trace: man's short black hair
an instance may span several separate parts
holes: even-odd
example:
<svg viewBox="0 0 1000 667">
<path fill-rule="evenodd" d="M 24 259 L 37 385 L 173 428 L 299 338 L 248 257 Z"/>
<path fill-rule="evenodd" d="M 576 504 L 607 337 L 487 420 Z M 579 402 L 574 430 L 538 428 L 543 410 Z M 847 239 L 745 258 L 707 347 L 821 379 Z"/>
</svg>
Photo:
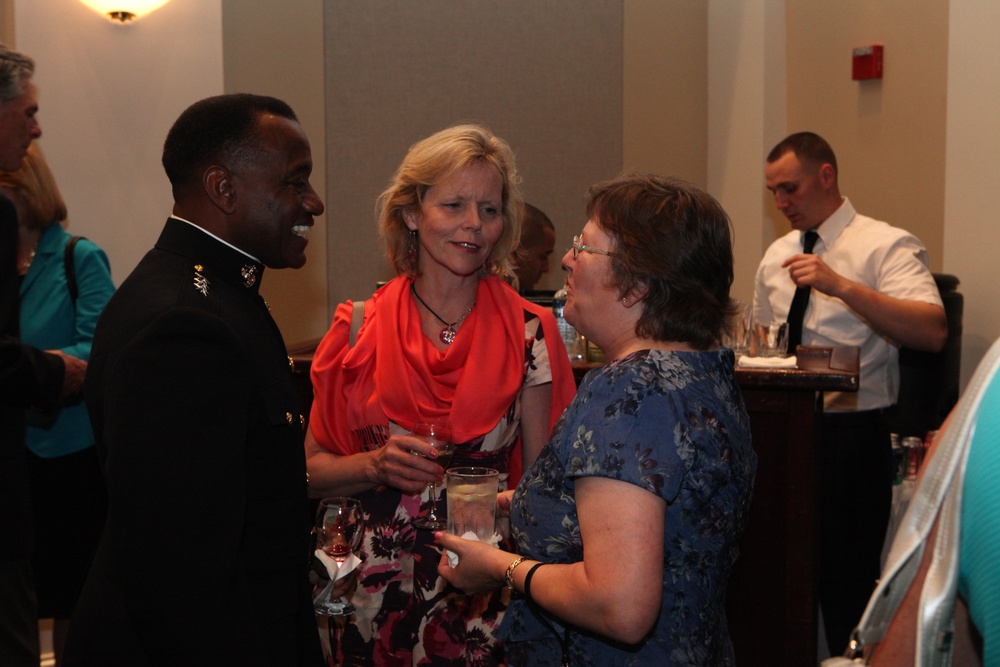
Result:
<svg viewBox="0 0 1000 667">
<path fill-rule="evenodd" d="M 272 97 L 241 93 L 210 97 L 194 103 L 179 116 L 168 133 L 163 148 L 162 163 L 176 195 L 177 189 L 198 180 L 206 167 L 214 163 L 231 167 L 253 158 L 258 148 L 254 134 L 259 116 L 269 114 L 297 121 L 295 113 L 287 103 Z"/>
</svg>

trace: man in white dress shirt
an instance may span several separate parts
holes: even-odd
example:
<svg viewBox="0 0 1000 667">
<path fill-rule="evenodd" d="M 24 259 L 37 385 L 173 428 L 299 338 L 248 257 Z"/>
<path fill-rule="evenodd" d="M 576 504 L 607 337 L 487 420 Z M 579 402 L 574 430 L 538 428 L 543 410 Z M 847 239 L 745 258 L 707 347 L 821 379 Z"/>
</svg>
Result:
<svg viewBox="0 0 1000 667">
<path fill-rule="evenodd" d="M 928 265 L 927 251 L 919 239 L 906 231 L 857 213 L 848 199 L 839 193 L 837 162 L 830 145 L 815 133 L 803 132 L 787 136 L 768 154 L 765 169 L 766 185 L 793 230 L 770 245 L 759 266 L 755 283 L 754 314 L 756 323 L 786 322 L 797 288 L 809 287 L 801 330 L 801 344 L 823 346 L 857 346 L 861 349 L 860 390 L 856 393 L 828 392 L 824 398 L 823 441 L 821 445 L 821 543 L 819 593 L 828 644 L 838 654 L 862 613 L 880 572 L 879 559 L 891 508 L 892 461 L 889 434 L 882 412 L 896 402 L 899 378 L 898 347 L 938 352 L 946 342 L 947 326 L 942 302 Z M 818 235 L 811 253 L 804 252 L 803 242 L 810 230 Z"/>
</svg>

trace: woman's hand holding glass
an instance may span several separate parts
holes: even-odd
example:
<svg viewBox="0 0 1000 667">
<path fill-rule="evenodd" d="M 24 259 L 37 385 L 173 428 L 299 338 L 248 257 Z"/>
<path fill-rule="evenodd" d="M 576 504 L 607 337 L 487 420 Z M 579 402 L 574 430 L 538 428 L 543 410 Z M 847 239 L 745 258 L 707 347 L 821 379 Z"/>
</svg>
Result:
<svg viewBox="0 0 1000 667">
<path fill-rule="evenodd" d="M 467 594 L 473 595 L 491 591 L 505 585 L 504 575 L 509 564 L 519 556 L 507 552 L 483 542 L 463 538 L 443 532 L 436 532 L 435 541 L 442 549 L 442 555 L 438 567 L 438 572 L 441 577 Z M 450 551 L 458 556 L 458 564 L 452 567 L 446 551 Z"/>
<path fill-rule="evenodd" d="M 448 468 L 455 450 L 452 424 L 448 421 L 441 420 L 417 423 L 414 428 L 414 435 L 424 441 L 433 451 L 432 458 L 443 470 Z M 437 498 L 437 486 L 441 481 L 435 480 L 428 485 L 429 492 L 430 508 L 427 514 L 419 518 L 415 523 L 418 528 L 436 530 L 446 527 L 446 521 L 438 515 Z M 428 455 L 414 450 L 415 455 L 424 457 Z"/>
<path fill-rule="evenodd" d="M 431 484 L 440 484 L 443 480 L 443 467 L 436 462 L 437 450 L 423 439 L 411 434 L 397 434 L 390 437 L 386 445 L 371 453 L 373 457 L 373 483 L 397 489 L 409 494 L 420 494 Z"/>
</svg>

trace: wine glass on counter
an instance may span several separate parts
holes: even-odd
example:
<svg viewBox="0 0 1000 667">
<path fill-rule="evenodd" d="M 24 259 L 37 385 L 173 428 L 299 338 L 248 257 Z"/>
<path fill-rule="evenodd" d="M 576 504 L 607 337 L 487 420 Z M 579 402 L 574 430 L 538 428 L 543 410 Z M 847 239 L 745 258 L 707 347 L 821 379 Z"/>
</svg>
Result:
<svg viewBox="0 0 1000 667">
<path fill-rule="evenodd" d="M 453 440 L 453 431 L 451 423 L 447 421 L 432 421 L 415 424 L 413 434 L 434 448 L 437 452 L 437 456 L 433 460 L 446 470 L 449 466 L 455 450 L 455 444 Z M 426 516 L 421 517 L 415 521 L 415 526 L 422 529 L 439 530 L 447 527 L 446 522 L 438 516 L 436 484 L 430 483 L 429 488 L 430 508 Z"/>
<path fill-rule="evenodd" d="M 330 497 L 320 501 L 317 512 L 316 524 L 317 548 L 336 562 L 339 569 L 348 558 L 360 548 L 364 532 L 364 517 L 361 502 L 355 498 L 343 497 Z M 355 607 L 344 598 L 332 599 L 330 594 L 335 586 L 335 579 L 331 578 L 321 593 L 314 598 L 314 609 L 317 614 L 328 616 L 342 616 L 354 613 Z"/>
</svg>

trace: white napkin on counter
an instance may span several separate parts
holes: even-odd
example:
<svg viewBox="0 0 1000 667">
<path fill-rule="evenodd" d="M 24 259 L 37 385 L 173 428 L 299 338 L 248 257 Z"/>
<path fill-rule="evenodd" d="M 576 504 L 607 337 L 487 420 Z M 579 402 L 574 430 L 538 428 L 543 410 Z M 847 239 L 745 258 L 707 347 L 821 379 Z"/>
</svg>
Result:
<svg viewBox="0 0 1000 667">
<path fill-rule="evenodd" d="M 459 560 L 459 556 L 450 550 L 445 549 L 445 552 L 448 558 L 449 564 L 452 568 L 457 567 Z M 487 542 L 490 546 L 498 547 L 502 538 L 498 533 L 494 533 Z M 475 541 L 479 541 L 479 539 L 475 532 L 471 531 L 468 531 L 459 537 L 461 538 Z"/>
<path fill-rule="evenodd" d="M 743 354 L 738 361 L 738 365 L 750 368 L 797 368 L 797 358 L 793 355 L 786 357 L 749 357 Z"/>
<path fill-rule="evenodd" d="M 331 583 L 334 582 L 352 572 L 362 561 L 352 553 L 339 567 L 336 561 L 320 549 L 316 549 L 315 554 L 318 559 L 324 564 L 328 573 Z"/>
</svg>

